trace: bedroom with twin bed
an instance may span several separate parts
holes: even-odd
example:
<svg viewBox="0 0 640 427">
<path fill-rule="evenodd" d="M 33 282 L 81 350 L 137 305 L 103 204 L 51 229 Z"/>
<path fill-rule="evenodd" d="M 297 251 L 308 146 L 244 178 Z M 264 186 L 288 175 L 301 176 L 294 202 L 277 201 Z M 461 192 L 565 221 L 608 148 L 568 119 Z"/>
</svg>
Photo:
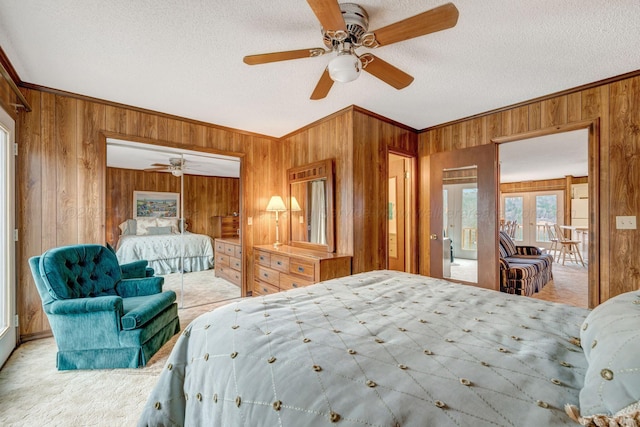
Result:
<svg viewBox="0 0 640 427">
<path fill-rule="evenodd" d="M 340 3 L 335 0 L 248 2 L 7 1 L 0 4 L 0 319 L 0 426 L 435 427 L 640 426 L 640 235 L 635 221 L 640 205 L 640 75 L 637 1 L 595 2 L 587 8 L 574 2 L 434 1 Z"/>
</svg>

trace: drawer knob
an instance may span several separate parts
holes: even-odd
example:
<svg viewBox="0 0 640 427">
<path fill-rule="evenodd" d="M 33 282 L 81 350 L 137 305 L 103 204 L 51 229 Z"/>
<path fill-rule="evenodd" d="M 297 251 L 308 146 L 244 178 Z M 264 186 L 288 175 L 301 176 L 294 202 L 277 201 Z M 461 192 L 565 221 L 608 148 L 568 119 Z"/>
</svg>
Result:
<svg viewBox="0 0 640 427">
<path fill-rule="evenodd" d="M 292 283 L 292 287 L 295 288 L 299 287 L 298 286 L 298 284 L 294 283 Z"/>
<path fill-rule="evenodd" d="M 304 267 L 300 267 L 299 265 L 298 270 L 300 272 L 304 272 L 305 268 L 304 270 Z"/>
<path fill-rule="evenodd" d="M 282 265 L 282 262 L 281 261 L 277 261 L 277 265 Z"/>
<path fill-rule="evenodd" d="M 265 277 L 268 277 L 268 273 L 263 273 L 264 278 Z"/>
</svg>

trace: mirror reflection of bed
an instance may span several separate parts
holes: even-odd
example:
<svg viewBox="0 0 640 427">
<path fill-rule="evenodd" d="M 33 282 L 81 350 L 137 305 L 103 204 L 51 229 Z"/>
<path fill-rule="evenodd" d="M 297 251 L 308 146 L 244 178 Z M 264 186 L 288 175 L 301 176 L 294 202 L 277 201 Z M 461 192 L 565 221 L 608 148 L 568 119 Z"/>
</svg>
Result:
<svg viewBox="0 0 640 427">
<path fill-rule="evenodd" d="M 215 274 L 215 238 L 220 231 L 216 218 L 236 215 L 239 219 L 240 205 L 240 159 L 236 157 L 117 139 L 107 138 L 106 241 L 114 247 L 120 263 L 124 263 L 139 259 L 146 259 L 157 275 L 165 277 L 164 288 L 176 291 L 179 308 L 186 309 L 240 297 L 242 287 Z"/>
</svg>

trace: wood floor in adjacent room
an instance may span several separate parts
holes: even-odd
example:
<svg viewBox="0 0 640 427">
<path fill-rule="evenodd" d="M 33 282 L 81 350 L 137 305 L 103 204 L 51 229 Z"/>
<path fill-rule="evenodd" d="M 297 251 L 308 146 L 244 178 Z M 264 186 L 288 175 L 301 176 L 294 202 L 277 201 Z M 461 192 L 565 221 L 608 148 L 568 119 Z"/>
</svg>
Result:
<svg viewBox="0 0 640 427">
<path fill-rule="evenodd" d="M 549 283 L 539 292 L 531 296 L 534 298 L 550 301 L 563 303 L 585 308 L 588 308 L 588 267 L 585 267 L 580 264 L 566 262 L 564 266 L 560 263 L 553 263 L 552 272 L 553 270 L 553 280 Z"/>
</svg>

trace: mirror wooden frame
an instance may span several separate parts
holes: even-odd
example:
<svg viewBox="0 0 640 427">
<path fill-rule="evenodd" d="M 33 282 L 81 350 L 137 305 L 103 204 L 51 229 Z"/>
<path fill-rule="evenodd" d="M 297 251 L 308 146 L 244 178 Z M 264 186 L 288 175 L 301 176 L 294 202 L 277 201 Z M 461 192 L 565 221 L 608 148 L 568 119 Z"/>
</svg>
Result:
<svg viewBox="0 0 640 427">
<path fill-rule="evenodd" d="M 335 248 L 335 234 L 334 221 L 335 217 L 334 204 L 334 182 L 333 159 L 324 160 L 292 168 L 287 170 L 288 182 L 288 197 L 289 229 L 290 245 L 298 247 L 329 252 L 334 252 Z M 321 244 L 304 241 L 298 241 L 290 239 L 293 235 L 292 230 L 291 198 L 292 194 L 291 188 L 292 184 L 308 182 L 325 179 L 326 193 L 326 217 L 327 221 L 326 228 L 326 236 L 327 244 Z"/>
</svg>

